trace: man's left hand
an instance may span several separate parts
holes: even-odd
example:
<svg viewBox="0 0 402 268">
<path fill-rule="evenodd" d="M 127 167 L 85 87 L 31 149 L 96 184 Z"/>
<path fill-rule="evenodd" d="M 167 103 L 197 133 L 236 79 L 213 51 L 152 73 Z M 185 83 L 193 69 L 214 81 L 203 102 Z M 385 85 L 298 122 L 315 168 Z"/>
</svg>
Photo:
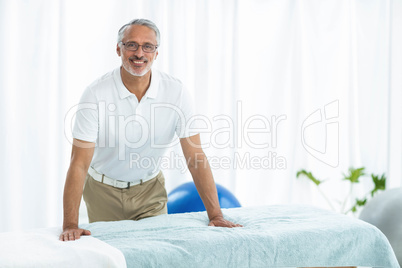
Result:
<svg viewBox="0 0 402 268">
<path fill-rule="evenodd" d="M 234 227 L 243 227 L 242 225 L 233 223 L 227 220 L 226 220 L 221 216 L 217 216 L 210 220 L 208 226 L 223 227 L 233 228 Z"/>
</svg>

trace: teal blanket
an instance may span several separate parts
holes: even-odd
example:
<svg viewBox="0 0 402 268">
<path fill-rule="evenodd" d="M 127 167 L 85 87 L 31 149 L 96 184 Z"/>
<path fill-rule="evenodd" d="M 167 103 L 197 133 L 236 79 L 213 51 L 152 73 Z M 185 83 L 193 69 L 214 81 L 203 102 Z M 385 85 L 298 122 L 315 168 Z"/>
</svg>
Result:
<svg viewBox="0 0 402 268">
<path fill-rule="evenodd" d="M 120 250 L 124 254 L 128 267 L 268 267 L 308 267 L 353 266 L 376 267 L 399 267 L 394 253 L 386 237 L 375 227 L 358 219 L 313 207 L 278 205 L 261 207 L 224 209 L 222 211 L 226 219 L 243 225 L 243 228 L 231 228 L 207 227 L 208 219 L 205 212 L 166 215 L 162 215 L 137 221 L 99 222 L 80 226 L 90 230 L 93 236 Z"/>
</svg>

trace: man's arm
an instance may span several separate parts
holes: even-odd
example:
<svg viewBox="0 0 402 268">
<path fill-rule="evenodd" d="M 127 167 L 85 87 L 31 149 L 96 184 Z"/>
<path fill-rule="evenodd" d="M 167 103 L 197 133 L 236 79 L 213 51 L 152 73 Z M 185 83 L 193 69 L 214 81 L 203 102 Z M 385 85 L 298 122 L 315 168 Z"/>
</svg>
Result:
<svg viewBox="0 0 402 268">
<path fill-rule="evenodd" d="M 70 166 L 67 175 L 64 189 L 63 204 L 64 212 L 63 231 L 58 239 L 62 241 L 69 241 L 79 239 L 81 235 L 91 235 L 90 231 L 78 228 L 78 224 L 79 208 L 83 191 L 83 187 L 86 175 L 94 153 L 95 143 L 87 142 L 74 139 L 73 143 Z"/>
<path fill-rule="evenodd" d="M 195 185 L 207 211 L 208 216 L 210 221 L 209 226 L 230 227 L 241 227 L 241 225 L 233 223 L 224 219 L 220 207 L 216 188 L 212 173 L 207 159 L 201 147 L 200 136 L 199 134 L 185 138 L 181 138 L 180 141 L 185 158 L 189 169 L 192 175 Z"/>
</svg>

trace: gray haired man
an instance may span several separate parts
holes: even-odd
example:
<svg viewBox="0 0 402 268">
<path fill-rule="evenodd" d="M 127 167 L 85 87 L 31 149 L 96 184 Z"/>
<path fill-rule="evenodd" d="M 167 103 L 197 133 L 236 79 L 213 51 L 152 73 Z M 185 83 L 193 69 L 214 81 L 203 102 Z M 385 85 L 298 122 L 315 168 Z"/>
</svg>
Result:
<svg viewBox="0 0 402 268">
<path fill-rule="evenodd" d="M 241 226 L 224 219 L 219 204 L 215 185 L 211 170 L 202 148 L 199 133 L 192 133 L 186 121 L 194 115 L 194 107 L 187 91 L 179 80 L 152 68 L 153 62 L 157 59 L 160 42 L 160 34 L 156 24 L 145 19 L 136 19 L 125 25 L 119 30 L 116 51 L 121 58 L 122 65 L 94 82 L 85 90 L 79 104 L 92 107 L 78 110 L 73 131 L 73 142 L 70 166 L 68 170 L 63 196 L 64 210 L 63 231 L 58 239 L 65 241 L 79 239 L 81 235 L 90 235 L 90 231 L 78 228 L 78 212 L 82 195 L 86 203 L 90 222 L 100 221 L 135 220 L 167 213 L 166 205 L 167 199 L 163 175 L 156 161 L 150 161 L 151 165 L 131 165 L 130 158 L 133 154 L 150 160 L 162 157 L 174 138 L 178 136 L 182 149 L 195 184 L 207 211 L 210 226 L 231 227 Z M 155 105 L 160 108 L 152 110 Z"/>
</svg>

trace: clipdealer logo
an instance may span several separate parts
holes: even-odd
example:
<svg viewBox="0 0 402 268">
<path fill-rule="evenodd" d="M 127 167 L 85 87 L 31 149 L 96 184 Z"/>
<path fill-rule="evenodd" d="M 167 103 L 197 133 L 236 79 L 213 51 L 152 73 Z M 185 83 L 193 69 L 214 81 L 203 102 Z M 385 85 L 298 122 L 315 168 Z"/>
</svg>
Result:
<svg viewBox="0 0 402 268">
<path fill-rule="evenodd" d="M 317 109 L 312 113 L 303 121 L 301 129 L 301 141 L 304 148 L 308 153 L 321 162 L 332 167 L 337 167 L 339 164 L 339 99 L 326 104 L 323 109 Z M 321 128 L 325 134 L 322 138 L 319 133 L 317 133 L 317 128 Z M 314 144 L 314 140 L 319 140 L 321 144 Z"/>
<path fill-rule="evenodd" d="M 212 156 L 207 158 L 213 168 L 275 169 L 286 169 L 287 165 L 286 157 L 275 152 L 277 148 L 281 122 L 285 122 L 287 118 L 286 114 L 268 116 L 263 114 L 255 114 L 245 117 L 243 112 L 242 101 L 237 101 L 236 113 L 232 116 L 222 114 L 211 117 L 196 115 L 186 118 L 180 108 L 170 104 L 151 104 L 149 114 L 144 116 L 136 115 L 122 115 L 115 113 L 116 104 L 101 102 L 97 104 L 91 103 L 83 103 L 73 106 L 65 116 L 65 136 L 69 142 L 73 143 L 73 121 L 78 114 L 84 118 L 93 118 L 98 121 L 98 136 L 95 146 L 99 148 L 118 148 L 119 160 L 125 160 L 129 157 L 130 165 L 145 168 L 162 165 L 179 167 L 183 166 L 182 160 L 170 161 L 178 157 L 165 157 L 153 156 L 157 159 L 149 159 L 144 155 L 140 157 L 139 148 L 145 145 L 152 149 L 162 149 L 170 148 L 178 143 L 179 139 L 164 139 L 163 142 L 157 142 L 162 133 L 158 133 L 158 127 L 161 123 L 157 113 L 157 109 L 163 109 L 164 114 L 169 113 L 180 118 L 180 133 L 200 133 L 203 137 L 201 147 L 218 149 L 233 148 L 233 155 L 220 157 Z M 136 124 L 135 133 L 136 140 L 132 132 L 132 124 Z M 242 153 L 236 151 L 245 147 L 246 151 Z M 96 133 L 94 125 L 91 131 Z M 81 121 L 81 127 L 89 127 L 83 126 Z"/>
</svg>

